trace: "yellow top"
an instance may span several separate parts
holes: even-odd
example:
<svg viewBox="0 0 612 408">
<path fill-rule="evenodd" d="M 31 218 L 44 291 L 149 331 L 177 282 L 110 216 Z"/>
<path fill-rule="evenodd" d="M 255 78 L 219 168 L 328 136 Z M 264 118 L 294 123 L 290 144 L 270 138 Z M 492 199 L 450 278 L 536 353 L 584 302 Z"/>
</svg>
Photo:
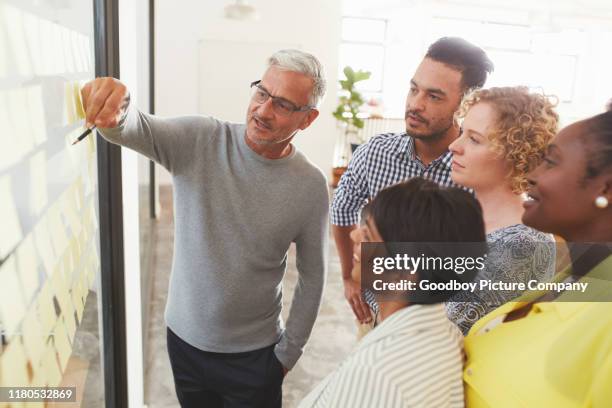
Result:
<svg viewBox="0 0 612 408">
<path fill-rule="evenodd" d="M 508 303 L 491 312 L 476 323 L 465 338 L 465 348 L 467 360 L 464 370 L 466 407 L 612 407 L 612 302 L 577 302 L 561 301 L 576 297 L 575 293 L 563 293 L 556 301 L 535 303 L 530 311 L 525 317 L 509 322 L 501 322 L 507 313 L 524 305 L 527 299 L 533 299 L 545 292 L 533 292 L 513 302 Z M 609 293 L 612 276 L 612 256 L 609 256 L 581 280 L 594 282 L 593 289 Z M 564 272 L 557 280 L 561 280 L 570 272 Z"/>
</svg>

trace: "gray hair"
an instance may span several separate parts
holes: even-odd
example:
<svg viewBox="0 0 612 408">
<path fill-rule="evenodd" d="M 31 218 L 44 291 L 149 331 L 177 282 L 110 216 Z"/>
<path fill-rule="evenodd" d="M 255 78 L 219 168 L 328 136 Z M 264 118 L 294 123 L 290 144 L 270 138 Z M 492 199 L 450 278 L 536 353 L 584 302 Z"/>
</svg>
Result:
<svg viewBox="0 0 612 408">
<path fill-rule="evenodd" d="M 301 73 L 309 77 L 313 80 L 313 88 L 309 100 L 309 105 L 316 107 L 320 103 L 324 96 L 326 91 L 326 83 L 325 74 L 322 66 L 318 59 L 311 54 L 295 49 L 286 49 L 275 52 L 268 60 L 268 66 L 277 66 L 281 69 L 289 71 Z"/>
</svg>

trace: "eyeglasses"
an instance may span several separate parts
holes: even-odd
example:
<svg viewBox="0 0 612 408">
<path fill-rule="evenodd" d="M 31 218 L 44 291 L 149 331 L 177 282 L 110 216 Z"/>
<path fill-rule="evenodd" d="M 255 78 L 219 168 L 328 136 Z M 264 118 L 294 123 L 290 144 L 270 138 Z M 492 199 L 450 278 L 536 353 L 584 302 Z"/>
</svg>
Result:
<svg viewBox="0 0 612 408">
<path fill-rule="evenodd" d="M 264 88 L 260 84 L 260 80 L 252 82 L 250 85 L 251 91 L 251 97 L 256 103 L 261 104 L 265 103 L 270 97 L 272 100 L 272 105 L 275 112 L 283 116 L 288 116 L 295 112 L 304 112 L 312 109 L 315 107 L 309 105 L 298 107 L 292 102 L 280 97 L 273 96 Z"/>
</svg>

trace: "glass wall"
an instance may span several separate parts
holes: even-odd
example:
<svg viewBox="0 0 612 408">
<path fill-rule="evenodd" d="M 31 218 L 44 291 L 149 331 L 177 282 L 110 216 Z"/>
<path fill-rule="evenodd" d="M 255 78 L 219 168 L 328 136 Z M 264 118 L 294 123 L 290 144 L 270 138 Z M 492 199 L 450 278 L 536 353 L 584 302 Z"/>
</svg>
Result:
<svg viewBox="0 0 612 408">
<path fill-rule="evenodd" d="M 84 129 L 84 116 L 80 98 L 80 87 L 94 76 L 94 14 L 92 1 L 64 2 L 41 2 L 33 0 L 0 2 L 0 225 L 0 387 L 73 387 L 77 402 L 68 406 L 101 407 L 105 405 L 102 363 L 103 347 L 100 284 L 100 255 L 96 150 L 95 137 L 91 135 L 76 145 L 71 144 Z M 0 400 L 0 407 L 22 406 L 21 402 L 11 401 L 4 395 Z M 26 406 L 45 406 L 40 401 Z"/>
</svg>

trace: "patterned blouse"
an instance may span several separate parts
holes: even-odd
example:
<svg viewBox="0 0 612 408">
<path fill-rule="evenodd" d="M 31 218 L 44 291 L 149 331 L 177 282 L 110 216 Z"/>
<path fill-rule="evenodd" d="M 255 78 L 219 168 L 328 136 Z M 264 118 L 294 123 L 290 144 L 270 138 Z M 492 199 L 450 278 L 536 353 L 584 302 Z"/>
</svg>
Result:
<svg viewBox="0 0 612 408">
<path fill-rule="evenodd" d="M 508 282 L 522 282 L 526 283 L 531 280 L 546 281 L 554 275 L 556 251 L 552 235 L 538 231 L 522 224 L 518 224 L 499 229 L 487 234 L 487 242 L 489 246 L 489 251 L 484 267 L 475 278 L 474 282 L 485 280 Z M 476 321 L 497 307 L 519 296 L 522 292 L 518 290 L 481 290 L 477 287 L 474 292 L 462 291 L 455 294 L 446 304 L 446 309 L 449 319 L 455 323 L 465 335 Z"/>
</svg>

